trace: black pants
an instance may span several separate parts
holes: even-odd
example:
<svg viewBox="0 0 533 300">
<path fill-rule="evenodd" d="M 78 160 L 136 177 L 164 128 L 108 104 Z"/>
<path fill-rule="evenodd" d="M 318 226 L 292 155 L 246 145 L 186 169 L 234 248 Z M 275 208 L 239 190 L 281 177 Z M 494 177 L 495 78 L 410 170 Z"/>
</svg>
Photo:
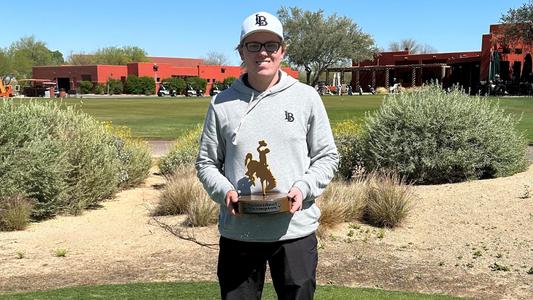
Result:
<svg viewBox="0 0 533 300">
<path fill-rule="evenodd" d="M 261 299 L 265 279 L 266 263 L 269 263 L 273 284 L 279 299 L 312 299 L 316 288 L 316 269 L 318 260 L 316 235 L 314 233 L 306 237 L 292 240 L 267 243 L 253 242 L 243 242 L 220 237 L 220 248 L 217 273 L 220 286 L 222 299 Z"/>
</svg>

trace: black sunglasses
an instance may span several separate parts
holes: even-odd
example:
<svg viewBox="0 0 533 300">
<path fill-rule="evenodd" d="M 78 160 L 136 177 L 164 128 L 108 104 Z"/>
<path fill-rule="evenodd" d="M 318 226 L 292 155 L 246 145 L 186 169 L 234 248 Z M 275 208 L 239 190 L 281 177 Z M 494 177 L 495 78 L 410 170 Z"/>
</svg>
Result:
<svg viewBox="0 0 533 300">
<path fill-rule="evenodd" d="M 249 52 L 260 52 L 262 47 L 268 52 L 274 52 L 278 51 L 281 46 L 281 42 L 275 42 L 271 41 L 273 42 L 258 43 L 260 42 L 248 42 L 244 44 L 244 45 Z"/>
</svg>

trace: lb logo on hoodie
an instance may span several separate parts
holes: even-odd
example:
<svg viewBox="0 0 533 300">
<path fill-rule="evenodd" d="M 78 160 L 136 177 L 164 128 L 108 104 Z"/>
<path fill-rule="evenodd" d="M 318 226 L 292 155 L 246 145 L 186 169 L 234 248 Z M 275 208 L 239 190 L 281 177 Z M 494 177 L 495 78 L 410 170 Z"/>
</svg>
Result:
<svg viewBox="0 0 533 300">
<path fill-rule="evenodd" d="M 294 121 L 294 117 L 293 113 L 286 111 L 285 112 L 285 120 L 289 121 L 287 122 L 292 122 Z"/>
</svg>

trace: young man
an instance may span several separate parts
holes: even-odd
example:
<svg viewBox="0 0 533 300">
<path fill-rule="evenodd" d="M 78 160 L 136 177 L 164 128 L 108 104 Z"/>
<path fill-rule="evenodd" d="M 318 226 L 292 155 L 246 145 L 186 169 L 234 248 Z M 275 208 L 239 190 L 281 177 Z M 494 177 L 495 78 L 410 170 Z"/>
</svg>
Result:
<svg viewBox="0 0 533 300">
<path fill-rule="evenodd" d="M 198 177 L 213 200 L 220 204 L 219 229 L 221 235 L 217 274 L 223 299 L 260 299 L 263 287 L 267 261 L 270 268 L 275 289 L 280 299 L 312 299 L 316 288 L 317 242 L 315 234 L 320 213 L 315 201 L 333 177 L 337 169 L 338 157 L 328 118 L 321 99 L 313 88 L 300 83 L 279 69 L 286 50 L 281 22 L 274 16 L 264 12 L 258 12 L 246 18 L 243 23 L 238 50 L 246 71 L 230 88 L 215 96 L 208 108 L 196 163 Z M 272 175 L 268 187 L 274 192 L 285 193 L 291 200 L 290 212 L 271 214 L 243 214 L 236 210 L 240 195 L 261 194 L 263 184 L 255 184 L 258 180 L 247 167 L 254 158 L 256 170 L 263 170 L 263 176 Z"/>
</svg>

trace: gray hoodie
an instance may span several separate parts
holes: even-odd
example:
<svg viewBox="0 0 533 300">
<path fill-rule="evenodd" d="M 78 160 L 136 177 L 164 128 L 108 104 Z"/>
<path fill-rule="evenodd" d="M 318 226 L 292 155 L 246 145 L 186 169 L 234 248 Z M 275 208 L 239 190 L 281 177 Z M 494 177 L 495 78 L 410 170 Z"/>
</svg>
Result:
<svg viewBox="0 0 533 300">
<path fill-rule="evenodd" d="M 220 204 L 219 227 L 220 234 L 226 238 L 244 241 L 267 242 L 305 237 L 317 229 L 320 212 L 314 201 L 323 191 L 336 172 L 338 161 L 338 155 L 325 109 L 320 97 L 312 87 L 303 84 L 281 71 L 280 81 L 269 89 L 261 93 L 245 85 L 240 78 L 230 88 L 215 96 L 212 100 L 206 116 L 196 166 L 198 176 L 211 198 Z M 225 196 L 228 191 L 235 190 L 241 195 L 253 193 L 261 194 L 261 184 L 256 178 L 254 186 L 246 175 L 247 169 L 245 163 L 247 155 L 258 163 L 265 164 L 275 178 L 275 187 L 272 192 L 287 193 L 293 185 L 301 190 L 304 198 L 303 209 L 293 214 L 285 213 L 262 215 L 241 214 L 237 216 L 231 215 L 225 207 Z M 268 152 L 264 151 L 265 147 L 260 148 L 259 141 L 265 141 Z"/>
</svg>

